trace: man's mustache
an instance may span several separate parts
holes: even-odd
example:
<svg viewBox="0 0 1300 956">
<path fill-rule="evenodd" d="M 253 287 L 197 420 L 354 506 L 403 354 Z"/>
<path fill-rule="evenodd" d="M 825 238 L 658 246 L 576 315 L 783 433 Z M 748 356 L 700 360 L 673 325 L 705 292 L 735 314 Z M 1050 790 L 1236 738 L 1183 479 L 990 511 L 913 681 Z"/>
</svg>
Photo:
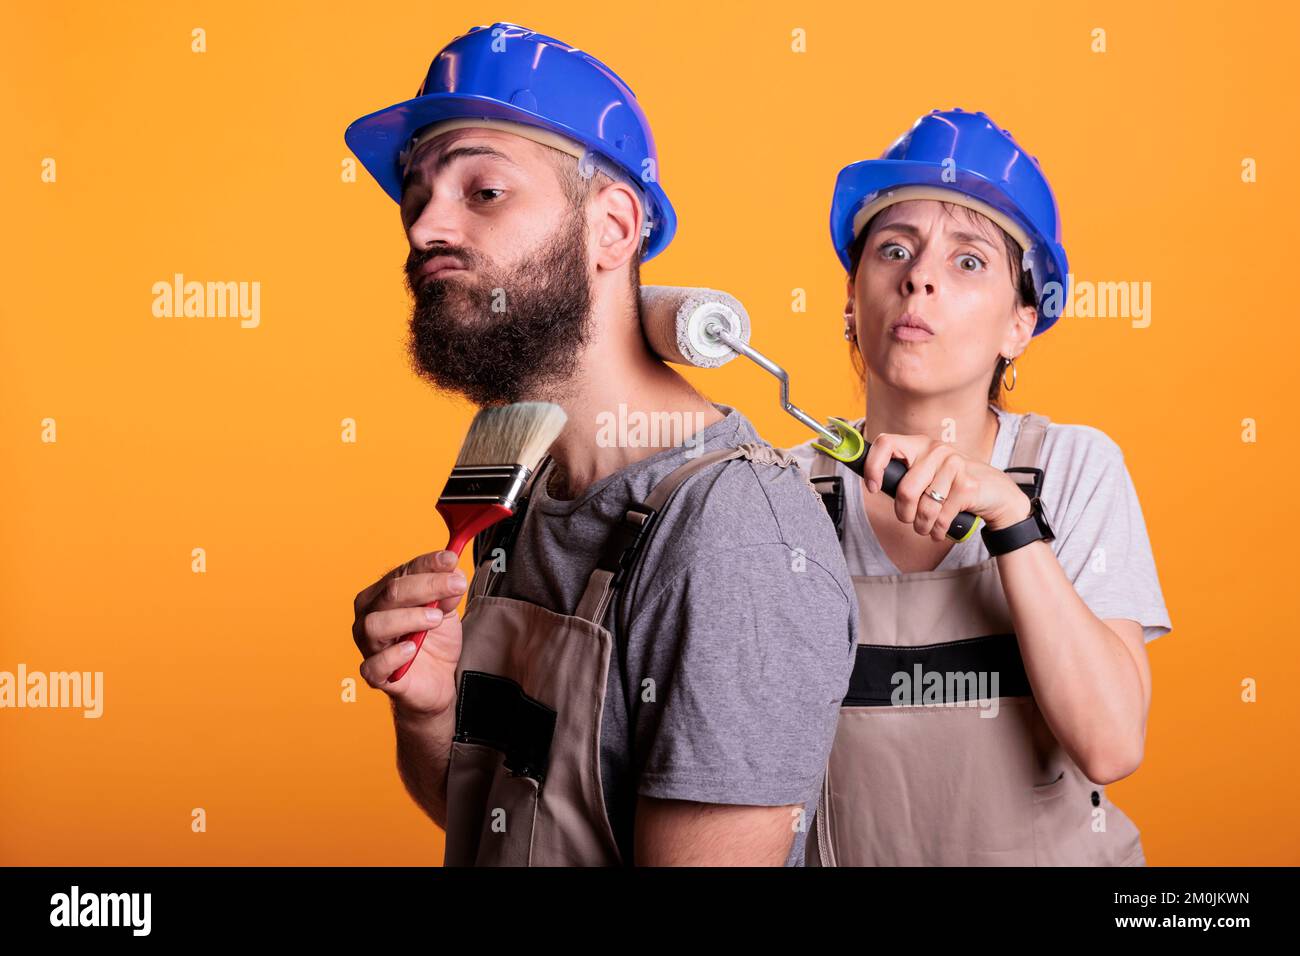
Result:
<svg viewBox="0 0 1300 956">
<path fill-rule="evenodd" d="M 421 251 L 412 251 L 408 256 L 405 269 L 408 286 L 413 290 L 418 287 L 424 265 L 432 259 L 446 257 L 458 260 L 462 268 L 470 269 L 476 267 L 476 258 L 470 250 L 444 246 L 439 246 Z"/>
</svg>

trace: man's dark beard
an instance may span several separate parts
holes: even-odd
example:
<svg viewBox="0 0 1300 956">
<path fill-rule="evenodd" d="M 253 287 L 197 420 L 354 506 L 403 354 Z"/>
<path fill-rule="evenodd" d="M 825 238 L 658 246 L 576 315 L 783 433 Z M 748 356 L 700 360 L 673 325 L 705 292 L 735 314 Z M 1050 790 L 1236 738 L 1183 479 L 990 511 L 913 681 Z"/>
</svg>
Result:
<svg viewBox="0 0 1300 956">
<path fill-rule="evenodd" d="M 406 266 L 407 285 L 414 298 L 408 350 L 414 370 L 442 390 L 459 392 L 479 406 L 553 397 L 578 368 L 589 329 L 591 298 L 586 259 L 586 223 L 581 215 L 571 215 L 550 240 L 510 269 L 496 268 L 483 256 L 466 249 L 439 247 L 409 254 Z M 474 271 L 473 281 L 463 276 L 419 283 L 422 264 L 440 255 L 452 256 Z"/>
</svg>

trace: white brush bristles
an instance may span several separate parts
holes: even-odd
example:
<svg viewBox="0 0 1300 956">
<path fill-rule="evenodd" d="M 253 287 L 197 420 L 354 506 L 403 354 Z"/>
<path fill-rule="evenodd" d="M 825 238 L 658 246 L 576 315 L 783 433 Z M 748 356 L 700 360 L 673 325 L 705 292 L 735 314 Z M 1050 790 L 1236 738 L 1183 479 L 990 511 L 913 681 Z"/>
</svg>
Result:
<svg viewBox="0 0 1300 956">
<path fill-rule="evenodd" d="M 493 406 L 481 409 L 472 422 L 455 465 L 462 466 L 520 464 L 533 471 L 562 430 L 567 420 L 566 414 L 560 406 L 547 402 L 521 402 L 502 406 Z"/>
</svg>

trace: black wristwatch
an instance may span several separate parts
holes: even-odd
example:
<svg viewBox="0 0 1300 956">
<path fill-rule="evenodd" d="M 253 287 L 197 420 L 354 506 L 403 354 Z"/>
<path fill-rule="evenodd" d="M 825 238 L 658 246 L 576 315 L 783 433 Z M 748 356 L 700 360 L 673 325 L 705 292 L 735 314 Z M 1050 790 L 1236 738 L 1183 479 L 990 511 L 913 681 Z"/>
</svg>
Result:
<svg viewBox="0 0 1300 956">
<path fill-rule="evenodd" d="M 1037 540 L 1054 540 L 1054 534 L 1048 524 L 1041 499 L 1035 496 L 1030 499 L 1030 515 L 1021 521 L 1002 529 L 991 530 L 985 522 L 981 529 L 982 538 L 990 555 L 995 556 L 1011 552 Z"/>
</svg>

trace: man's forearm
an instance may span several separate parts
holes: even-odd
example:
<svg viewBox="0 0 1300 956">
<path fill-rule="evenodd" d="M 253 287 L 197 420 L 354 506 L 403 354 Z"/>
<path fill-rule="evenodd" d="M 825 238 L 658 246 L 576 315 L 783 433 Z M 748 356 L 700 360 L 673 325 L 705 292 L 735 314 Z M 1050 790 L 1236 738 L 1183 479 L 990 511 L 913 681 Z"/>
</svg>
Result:
<svg viewBox="0 0 1300 956">
<path fill-rule="evenodd" d="M 393 713 L 397 744 L 397 759 L 399 775 L 414 800 L 439 827 L 446 828 L 446 784 L 452 737 L 454 733 L 454 706 L 436 718 L 413 718 L 399 713 L 395 708 Z"/>
<path fill-rule="evenodd" d="M 795 833 L 793 824 L 803 807 L 797 805 L 782 807 L 710 804 L 687 801 L 651 798 L 641 795 L 637 800 L 634 835 L 634 852 L 637 866 L 782 866 L 788 857 Z"/>
</svg>

